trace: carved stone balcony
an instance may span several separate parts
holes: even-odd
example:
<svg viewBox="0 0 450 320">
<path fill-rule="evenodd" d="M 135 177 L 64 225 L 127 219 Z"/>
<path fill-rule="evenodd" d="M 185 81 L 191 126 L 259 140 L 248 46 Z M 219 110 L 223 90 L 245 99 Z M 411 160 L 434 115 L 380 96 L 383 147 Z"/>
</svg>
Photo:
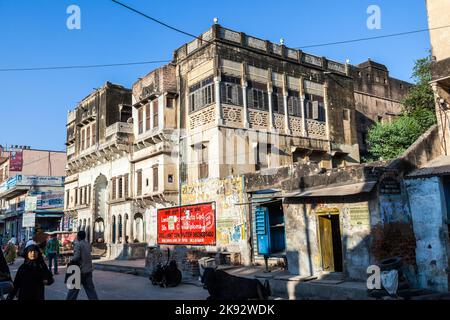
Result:
<svg viewBox="0 0 450 320">
<path fill-rule="evenodd" d="M 108 138 L 112 136 L 113 135 L 121 133 L 128 134 L 132 134 L 133 132 L 133 124 L 128 123 L 124 122 L 118 122 L 106 128 L 105 137 Z"/>
</svg>

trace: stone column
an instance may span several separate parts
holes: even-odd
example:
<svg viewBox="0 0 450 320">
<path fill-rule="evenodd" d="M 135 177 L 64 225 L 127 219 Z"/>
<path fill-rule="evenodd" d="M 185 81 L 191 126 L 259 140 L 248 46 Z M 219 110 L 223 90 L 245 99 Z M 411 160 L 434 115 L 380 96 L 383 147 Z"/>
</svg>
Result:
<svg viewBox="0 0 450 320">
<path fill-rule="evenodd" d="M 290 135 L 291 133 L 289 119 L 288 101 L 288 97 L 287 93 L 285 94 L 283 94 L 283 98 L 285 117 L 285 133 Z"/>
<path fill-rule="evenodd" d="M 285 133 L 290 135 L 291 133 L 289 119 L 288 100 L 288 92 L 287 79 L 287 75 L 285 74 L 283 74 L 283 99 L 284 111 Z"/>
<path fill-rule="evenodd" d="M 326 137 L 329 142 L 330 140 L 330 136 L 329 117 L 329 113 L 328 90 L 328 83 L 329 82 L 325 81 L 324 86 L 324 102 L 325 112 L 326 130 Z"/>
<path fill-rule="evenodd" d="M 135 225 L 135 221 L 134 216 L 130 216 L 130 233 L 129 238 L 130 236 L 130 242 L 133 243 L 134 241 L 134 236 L 135 232 L 134 231 Z"/>
<path fill-rule="evenodd" d="M 126 215 L 123 216 L 122 225 L 122 243 L 126 244 L 127 229 L 126 231 L 127 227 L 127 222 Z"/>
<path fill-rule="evenodd" d="M 299 91 L 301 108 L 302 126 L 302 134 L 305 138 L 306 137 L 308 136 L 307 127 L 305 107 L 305 96 L 304 83 L 304 79 L 302 76 L 299 81 L 299 86 L 300 90 Z"/>
<path fill-rule="evenodd" d="M 248 119 L 248 107 L 247 90 L 248 84 L 247 86 L 247 81 L 242 81 L 242 85 L 243 103 L 243 124 L 245 128 L 249 128 L 250 127 Z"/>
<path fill-rule="evenodd" d="M 248 103 L 247 90 L 248 85 L 247 78 L 247 67 L 246 62 L 242 62 L 241 77 L 241 81 L 243 100 L 243 122 L 244 128 L 248 128 L 250 127 L 249 122 Z M 246 36 L 242 37 L 245 38 L 245 37 Z"/>
<path fill-rule="evenodd" d="M 268 88 L 268 94 L 269 112 L 269 130 L 271 131 L 275 129 L 274 126 L 274 117 L 273 110 L 272 97 L 273 89 L 272 82 L 268 82 L 267 86 Z"/>
<path fill-rule="evenodd" d="M 214 89 L 215 101 L 216 117 L 216 121 L 217 125 L 222 125 L 223 123 L 223 118 L 221 105 L 220 92 L 220 85 L 221 79 L 220 75 L 215 77 L 214 78 Z"/>
</svg>

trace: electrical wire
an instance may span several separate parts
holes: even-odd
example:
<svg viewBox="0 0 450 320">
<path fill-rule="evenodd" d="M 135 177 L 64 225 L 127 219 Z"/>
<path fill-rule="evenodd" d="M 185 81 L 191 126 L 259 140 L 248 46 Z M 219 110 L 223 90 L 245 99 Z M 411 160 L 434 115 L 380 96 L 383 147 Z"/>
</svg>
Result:
<svg viewBox="0 0 450 320">
<path fill-rule="evenodd" d="M 75 69 L 85 69 L 92 68 L 111 67 L 123 66 L 138 65 L 153 64 L 162 63 L 167 63 L 171 60 L 156 60 L 154 61 L 129 62 L 121 63 L 104 64 L 84 65 L 80 65 L 58 66 L 38 67 L 16 68 L 8 68 L 0 69 L 0 72 L 23 71 L 33 71 L 52 70 Z"/>
<path fill-rule="evenodd" d="M 450 28 L 450 25 L 446 25 L 448 26 L 443 26 L 439 27 L 422 29 L 418 30 L 404 32 L 384 35 L 371 37 L 361 38 L 356 39 L 333 42 L 319 44 L 307 45 L 306 46 L 294 47 L 296 49 L 301 49 L 319 47 L 329 46 L 333 45 L 344 44 L 359 42 L 364 41 L 375 40 L 385 38 L 394 37 L 413 34 L 431 31 L 446 28 Z"/>
</svg>

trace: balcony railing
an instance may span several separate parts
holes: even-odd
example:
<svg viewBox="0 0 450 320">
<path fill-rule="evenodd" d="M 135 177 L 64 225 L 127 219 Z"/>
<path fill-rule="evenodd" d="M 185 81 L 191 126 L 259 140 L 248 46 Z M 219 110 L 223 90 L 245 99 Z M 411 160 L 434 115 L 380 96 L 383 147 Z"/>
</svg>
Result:
<svg viewBox="0 0 450 320">
<path fill-rule="evenodd" d="M 75 145 L 71 145 L 67 147 L 67 156 L 72 155 L 75 153 Z"/>
<path fill-rule="evenodd" d="M 214 27 L 205 32 L 201 37 L 203 41 L 196 39 L 178 49 L 176 53 L 178 59 L 182 59 L 206 45 L 215 39 L 221 39 L 235 45 L 241 45 L 249 48 L 253 50 L 258 50 L 265 53 L 269 53 L 275 56 L 284 58 L 301 63 L 308 64 L 312 66 L 343 74 L 347 74 L 347 69 L 345 64 L 329 60 L 325 58 L 312 55 L 293 48 L 289 48 L 284 45 L 277 44 L 238 32 L 218 26 L 214 26 Z"/>
<path fill-rule="evenodd" d="M 118 122 L 114 124 L 108 127 L 107 127 L 105 135 L 106 137 L 107 138 L 115 134 L 122 133 L 128 134 L 132 134 L 133 132 L 133 125 L 129 123 L 123 122 Z"/>
</svg>

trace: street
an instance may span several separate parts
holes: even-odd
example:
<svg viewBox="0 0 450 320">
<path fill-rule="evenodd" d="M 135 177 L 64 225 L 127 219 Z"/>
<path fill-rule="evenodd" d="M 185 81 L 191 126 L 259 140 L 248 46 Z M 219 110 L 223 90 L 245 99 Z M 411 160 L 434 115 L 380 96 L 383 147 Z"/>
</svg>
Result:
<svg viewBox="0 0 450 320">
<path fill-rule="evenodd" d="M 208 292 L 201 287 L 191 284 L 182 284 L 175 288 L 162 288 L 158 286 L 153 286 L 147 278 L 131 275 L 113 272 L 95 270 L 93 277 L 99 299 L 104 300 L 198 300 L 205 300 L 208 296 Z M 67 293 L 67 289 L 64 283 L 65 267 L 59 268 L 59 274 L 55 276 L 55 283 L 47 287 L 45 292 L 47 300 L 64 300 Z M 17 259 L 14 265 L 10 266 L 10 270 L 13 278 L 18 268 L 22 263 L 24 259 Z M 78 298 L 80 300 L 87 300 L 87 296 L 82 288 Z"/>
</svg>

